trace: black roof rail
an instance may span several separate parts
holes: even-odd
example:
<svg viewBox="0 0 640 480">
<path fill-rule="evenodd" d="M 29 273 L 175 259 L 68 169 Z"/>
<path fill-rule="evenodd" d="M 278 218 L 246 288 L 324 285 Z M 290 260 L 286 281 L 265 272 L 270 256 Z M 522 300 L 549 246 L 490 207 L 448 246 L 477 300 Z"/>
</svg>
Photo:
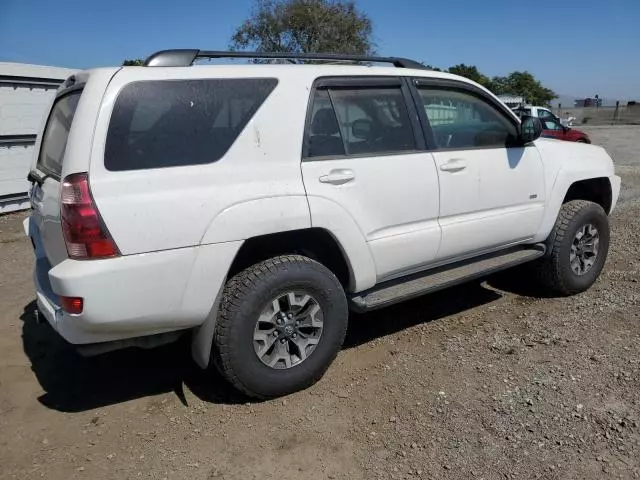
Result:
<svg viewBox="0 0 640 480">
<path fill-rule="evenodd" d="M 209 51 L 193 49 L 173 49 L 159 51 L 148 57 L 144 62 L 144 66 L 161 67 L 191 66 L 197 58 L 241 58 L 264 59 L 307 60 L 316 60 L 362 62 L 390 63 L 399 68 L 427 69 L 424 65 L 414 60 L 397 57 L 386 57 L 330 53 L 309 53 L 299 54 L 295 53 L 275 52 L 220 51 Z"/>
</svg>

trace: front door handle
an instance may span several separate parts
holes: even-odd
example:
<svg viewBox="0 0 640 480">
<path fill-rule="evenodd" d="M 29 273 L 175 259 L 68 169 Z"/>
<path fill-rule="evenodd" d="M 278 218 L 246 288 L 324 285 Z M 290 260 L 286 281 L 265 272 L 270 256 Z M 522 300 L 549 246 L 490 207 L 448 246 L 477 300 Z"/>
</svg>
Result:
<svg viewBox="0 0 640 480">
<path fill-rule="evenodd" d="M 458 172 L 466 169 L 467 165 L 465 161 L 461 159 L 452 159 L 447 162 L 441 165 L 440 168 L 441 171 L 450 172 Z"/>
<path fill-rule="evenodd" d="M 342 185 L 352 181 L 355 179 L 355 175 L 353 171 L 349 169 L 334 169 L 329 172 L 329 174 L 318 177 L 321 183 L 326 183 L 334 185 Z"/>
</svg>

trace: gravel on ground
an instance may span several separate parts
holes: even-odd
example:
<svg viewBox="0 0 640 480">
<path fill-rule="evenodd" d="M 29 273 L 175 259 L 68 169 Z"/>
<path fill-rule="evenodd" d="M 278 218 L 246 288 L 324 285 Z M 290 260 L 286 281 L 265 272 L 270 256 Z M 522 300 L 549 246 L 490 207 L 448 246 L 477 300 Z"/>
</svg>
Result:
<svg viewBox="0 0 640 480">
<path fill-rule="evenodd" d="M 591 291 L 569 298 L 546 298 L 524 276 L 509 272 L 367 315 L 352 316 L 346 345 L 323 380 L 308 390 L 278 400 L 251 403 L 216 377 L 201 371 L 190 361 L 188 341 L 152 350 L 128 350 L 83 359 L 46 325 L 35 323 L 31 244 L 21 234 L 23 214 L 0 216 L 0 478 L 100 479 L 104 478 L 161 479 L 454 479 L 589 479 L 640 478 L 640 168 L 640 127 L 585 128 L 594 142 L 606 146 L 624 180 L 620 203 L 612 218 L 612 246 L 605 270 Z"/>
</svg>

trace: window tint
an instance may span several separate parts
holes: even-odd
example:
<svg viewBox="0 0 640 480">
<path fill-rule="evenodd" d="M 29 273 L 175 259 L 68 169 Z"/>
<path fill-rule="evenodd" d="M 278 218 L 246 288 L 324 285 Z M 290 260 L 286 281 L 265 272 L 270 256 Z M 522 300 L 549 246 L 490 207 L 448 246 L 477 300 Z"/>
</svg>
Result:
<svg viewBox="0 0 640 480">
<path fill-rule="evenodd" d="M 516 126 L 486 101 L 469 93 L 459 91 L 439 89 L 419 89 L 420 96 L 438 148 L 461 149 L 479 147 L 504 147 L 514 142 L 517 137 Z"/>
<path fill-rule="evenodd" d="M 397 88 L 338 88 L 327 90 L 320 90 L 316 93 L 312 112 L 307 157 L 334 155 L 379 154 L 416 150 L 415 140 L 401 89 Z"/>
<path fill-rule="evenodd" d="M 415 139 L 400 87 L 394 88 L 339 89 L 331 90 L 331 97 L 337 116 L 345 148 L 347 154 L 387 153 L 404 151 L 416 149 Z"/>
<path fill-rule="evenodd" d="M 550 111 L 542 109 L 538 109 L 538 114 L 539 118 L 544 119 L 553 119 L 556 117 Z"/>
<path fill-rule="evenodd" d="M 60 176 L 62 168 L 63 157 L 65 152 L 68 136 L 79 99 L 81 95 L 81 91 L 77 91 L 62 97 L 55 102 L 46 125 L 39 155 L 37 166 L 44 171 Z"/>
<path fill-rule="evenodd" d="M 257 110 L 277 84 L 277 79 L 208 79 L 206 80 L 150 81 L 133 83 L 125 87 L 119 95 L 115 103 L 107 136 L 105 151 L 105 166 L 108 170 L 117 171 L 204 164 L 219 160 L 228 150 Z"/>
<path fill-rule="evenodd" d="M 318 90 L 315 95 L 312 111 L 307 156 L 311 157 L 341 155 L 345 154 L 343 142 L 341 137 L 337 119 L 330 100 L 329 95 L 327 90 Z"/>
<path fill-rule="evenodd" d="M 541 119 L 541 121 L 545 130 L 563 130 L 562 126 L 557 122 L 555 120 L 547 119 Z"/>
</svg>

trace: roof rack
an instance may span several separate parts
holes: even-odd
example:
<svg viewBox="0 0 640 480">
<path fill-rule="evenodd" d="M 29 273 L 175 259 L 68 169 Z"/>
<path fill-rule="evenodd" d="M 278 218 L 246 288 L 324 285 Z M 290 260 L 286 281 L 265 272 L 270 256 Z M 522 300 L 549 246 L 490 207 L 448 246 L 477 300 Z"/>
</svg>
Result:
<svg viewBox="0 0 640 480">
<path fill-rule="evenodd" d="M 191 66 L 197 58 L 242 58 L 265 59 L 306 60 L 316 60 L 362 62 L 390 63 L 399 68 L 407 68 L 426 69 L 424 65 L 414 60 L 397 57 L 385 57 L 328 53 L 307 53 L 303 54 L 276 52 L 221 51 L 209 51 L 193 49 L 173 49 L 159 51 L 151 55 L 145 60 L 144 65 L 154 67 L 166 67 Z"/>
</svg>

